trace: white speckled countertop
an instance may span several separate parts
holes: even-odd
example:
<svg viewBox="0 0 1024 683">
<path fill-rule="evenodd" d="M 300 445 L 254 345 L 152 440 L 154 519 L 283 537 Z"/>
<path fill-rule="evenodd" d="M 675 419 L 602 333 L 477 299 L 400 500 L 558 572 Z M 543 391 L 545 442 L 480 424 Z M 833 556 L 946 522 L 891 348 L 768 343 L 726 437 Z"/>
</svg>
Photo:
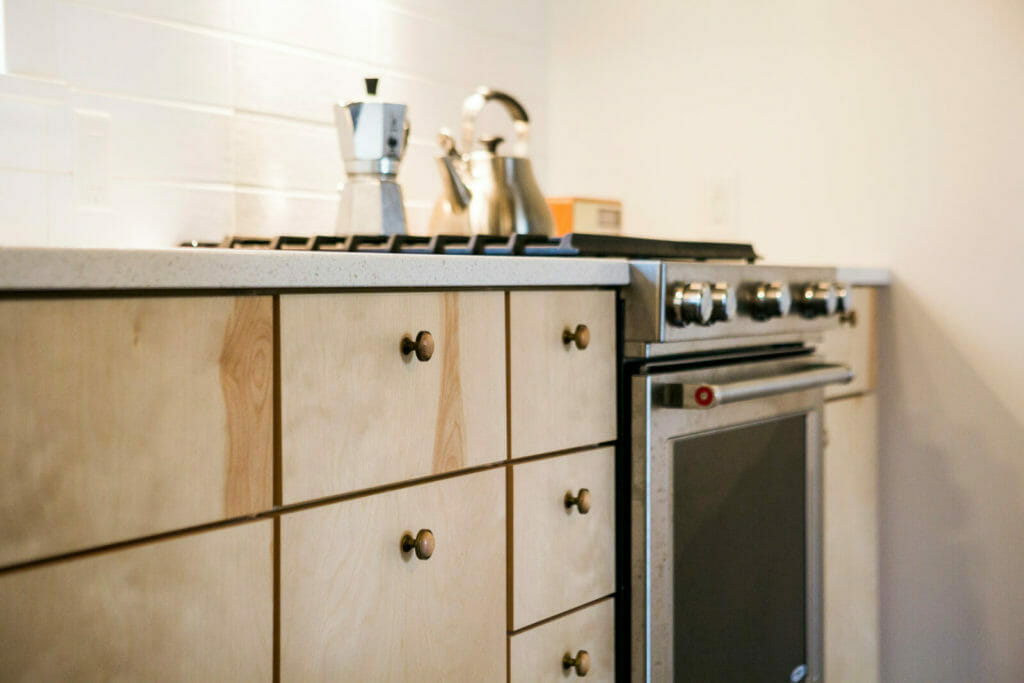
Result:
<svg viewBox="0 0 1024 683">
<path fill-rule="evenodd" d="M 366 253 L 312 252 L 176 248 L 162 249 L 0 248 L 0 290 L 73 290 L 251 288 L 271 289 L 308 288 L 510 287 L 521 286 L 577 286 L 626 285 L 630 279 L 627 263 L 620 259 L 533 257 L 410 255 Z"/>
<path fill-rule="evenodd" d="M 880 268 L 850 267 L 838 267 L 836 279 L 839 282 L 863 286 L 889 286 L 892 281 L 892 273 L 888 269 Z"/>
<path fill-rule="evenodd" d="M 562 286 L 617 286 L 629 283 L 629 268 L 626 260 L 614 258 L 405 255 L 398 254 L 201 249 L 180 248 L 142 249 L 20 248 L 0 248 L 0 290 L 19 291 L 182 289 L 399 288 Z M 886 286 L 891 283 L 891 273 L 885 269 L 839 267 L 836 280 L 856 285 Z"/>
</svg>

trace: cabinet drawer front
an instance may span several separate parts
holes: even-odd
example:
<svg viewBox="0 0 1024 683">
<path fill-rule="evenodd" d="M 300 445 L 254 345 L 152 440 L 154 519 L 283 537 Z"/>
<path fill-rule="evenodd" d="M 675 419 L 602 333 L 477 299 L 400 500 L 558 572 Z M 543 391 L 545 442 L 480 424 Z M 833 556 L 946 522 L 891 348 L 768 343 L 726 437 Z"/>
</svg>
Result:
<svg viewBox="0 0 1024 683">
<path fill-rule="evenodd" d="M 451 292 L 447 293 L 369 293 L 281 296 L 281 321 L 283 488 L 284 503 L 297 502 L 505 459 L 505 402 L 504 295 L 499 292 Z M 431 333 L 434 351 L 429 360 L 417 360 L 416 351 L 402 352 L 403 338 L 413 342 L 422 330 Z"/>
<path fill-rule="evenodd" d="M 0 566 L 260 511 L 272 506 L 273 400 L 273 311 L 270 297 L 132 298 L 0 301 L 0 501 Z"/>
<path fill-rule="evenodd" d="M 271 681 L 273 668 L 273 530 L 271 521 L 261 521 L 0 575 L 0 644 L 0 681 L 75 680 L 118 680 Z"/>
<path fill-rule="evenodd" d="M 512 497 L 513 501 L 513 627 L 517 629 L 607 595 L 615 591 L 614 448 L 608 447 L 518 464 L 513 467 Z M 589 512 L 581 515 L 579 507 L 566 507 L 566 494 L 577 497 L 583 487 L 589 491 Z"/>
<path fill-rule="evenodd" d="M 513 636 L 510 640 L 510 678 L 512 682 L 535 683 L 549 681 L 561 683 L 579 677 L 575 668 L 567 669 L 564 658 L 578 659 L 580 651 L 586 652 L 589 668 L 585 673 L 585 681 L 615 681 L 614 646 L 614 599 L 608 599 L 601 602 Z"/>
<path fill-rule="evenodd" d="M 616 437 L 615 326 L 615 293 L 611 291 L 567 291 L 511 292 L 509 302 L 511 458 L 606 442 Z M 565 342 L 565 332 L 573 333 L 582 324 L 589 333 L 588 345 L 581 350 L 574 341 Z"/>
<path fill-rule="evenodd" d="M 877 289 L 872 287 L 854 287 L 853 291 L 855 318 L 854 324 L 842 324 L 839 329 L 827 331 L 818 350 L 831 362 L 838 362 L 848 364 L 855 372 L 855 379 L 848 384 L 832 385 L 825 389 L 826 398 L 831 398 L 873 391 L 876 385 L 877 371 Z"/>
<path fill-rule="evenodd" d="M 281 680 L 505 680 L 506 671 L 506 612 L 505 475 L 499 468 L 284 515 L 281 519 Z M 417 559 L 415 551 L 401 551 L 403 535 L 415 536 L 423 529 L 432 532 L 435 544 L 430 559 Z"/>
</svg>

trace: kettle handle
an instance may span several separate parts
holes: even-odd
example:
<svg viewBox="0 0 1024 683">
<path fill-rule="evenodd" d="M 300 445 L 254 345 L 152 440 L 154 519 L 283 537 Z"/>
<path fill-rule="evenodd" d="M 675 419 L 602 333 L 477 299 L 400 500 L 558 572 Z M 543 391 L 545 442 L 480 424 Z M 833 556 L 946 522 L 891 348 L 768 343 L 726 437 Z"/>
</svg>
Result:
<svg viewBox="0 0 1024 683">
<path fill-rule="evenodd" d="M 464 101 L 462 113 L 461 133 L 462 141 L 462 153 L 467 154 L 471 151 L 475 138 L 475 128 L 476 120 L 480 112 L 489 101 L 497 101 L 501 103 L 512 117 L 516 137 L 513 156 L 525 158 L 528 154 L 529 118 L 523 106 L 509 94 L 482 86 Z"/>
</svg>

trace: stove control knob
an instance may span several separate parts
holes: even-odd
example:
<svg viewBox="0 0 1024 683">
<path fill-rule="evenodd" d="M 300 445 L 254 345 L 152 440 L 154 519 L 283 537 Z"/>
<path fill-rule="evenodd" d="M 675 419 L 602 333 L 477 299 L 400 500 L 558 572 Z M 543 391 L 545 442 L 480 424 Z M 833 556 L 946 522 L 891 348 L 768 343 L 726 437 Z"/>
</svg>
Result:
<svg viewBox="0 0 1024 683">
<path fill-rule="evenodd" d="M 708 324 L 711 318 L 713 305 L 711 289 L 707 283 L 687 283 L 677 282 L 670 285 L 668 289 L 668 300 L 666 314 L 668 321 L 673 325 L 681 327 L 690 324 Z"/>
<path fill-rule="evenodd" d="M 790 288 L 786 283 L 773 282 L 775 283 L 758 283 L 750 290 L 746 301 L 748 310 L 752 318 L 761 321 L 767 320 L 773 317 L 785 317 L 790 311 L 792 302 Z"/>
<path fill-rule="evenodd" d="M 857 321 L 853 298 L 853 291 L 850 285 L 843 283 L 833 283 L 837 294 L 837 311 L 840 323 L 845 323 L 855 327 Z"/>
<path fill-rule="evenodd" d="M 848 284 L 842 283 L 833 283 L 836 292 L 837 304 L 836 312 L 841 313 L 852 313 L 854 308 L 853 297 L 853 290 Z"/>
<path fill-rule="evenodd" d="M 801 315 L 806 318 L 813 318 L 819 316 L 830 316 L 836 313 L 838 302 L 836 289 L 832 283 L 826 282 L 815 282 L 801 285 L 796 288 L 798 295 L 795 304 Z"/>
<path fill-rule="evenodd" d="M 721 282 L 713 284 L 711 289 L 712 307 L 711 322 L 727 322 L 735 319 L 737 309 L 736 289 L 727 283 Z"/>
</svg>

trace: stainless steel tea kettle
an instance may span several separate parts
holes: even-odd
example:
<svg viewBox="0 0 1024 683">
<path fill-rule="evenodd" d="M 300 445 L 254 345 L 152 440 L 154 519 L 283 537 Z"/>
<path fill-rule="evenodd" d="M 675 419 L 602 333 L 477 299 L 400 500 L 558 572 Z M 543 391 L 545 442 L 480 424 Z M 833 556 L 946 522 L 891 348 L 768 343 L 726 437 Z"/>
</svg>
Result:
<svg viewBox="0 0 1024 683">
<path fill-rule="evenodd" d="M 461 153 L 448 129 L 441 129 L 440 144 L 444 153 L 437 161 L 442 180 L 442 194 L 436 203 L 429 224 L 430 231 L 435 234 L 455 234 L 478 233 L 494 235 L 507 235 L 513 233 L 551 235 L 554 219 L 536 181 L 527 152 L 529 121 L 525 108 L 509 94 L 481 87 L 463 103 L 461 131 Z M 512 156 L 497 155 L 497 147 L 505 141 L 499 137 L 480 140 L 485 148 L 474 150 L 476 119 L 483 107 L 492 100 L 501 103 L 511 116 L 516 136 Z"/>
</svg>

